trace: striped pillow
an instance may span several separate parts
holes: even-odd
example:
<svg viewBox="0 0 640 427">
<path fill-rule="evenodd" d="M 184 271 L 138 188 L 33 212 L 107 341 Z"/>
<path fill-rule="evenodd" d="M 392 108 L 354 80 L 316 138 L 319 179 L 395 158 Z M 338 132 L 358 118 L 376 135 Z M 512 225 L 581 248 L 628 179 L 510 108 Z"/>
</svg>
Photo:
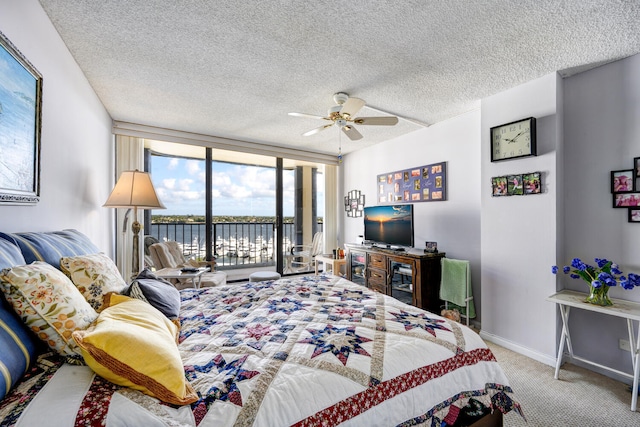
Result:
<svg viewBox="0 0 640 427">
<path fill-rule="evenodd" d="M 31 364 L 35 359 L 37 351 L 36 340 L 23 323 L 15 314 L 13 310 L 0 294 L 0 401 L 10 391 L 11 387 L 15 385 L 27 371 Z"/>
<path fill-rule="evenodd" d="M 0 270 L 11 267 L 15 265 L 22 265 L 27 264 L 19 248 L 17 243 L 14 239 L 7 235 L 2 235 L 0 239 Z"/>
<path fill-rule="evenodd" d="M 96 247 L 87 236 L 76 230 L 70 229 L 65 230 L 50 232 L 29 232 L 6 234 L 0 232 L 0 237 L 7 239 L 13 238 L 19 246 L 25 260 L 24 264 L 30 264 L 35 261 L 43 261 L 59 269 L 60 258 L 64 257 L 82 255 L 100 252 L 99 248 Z"/>
</svg>

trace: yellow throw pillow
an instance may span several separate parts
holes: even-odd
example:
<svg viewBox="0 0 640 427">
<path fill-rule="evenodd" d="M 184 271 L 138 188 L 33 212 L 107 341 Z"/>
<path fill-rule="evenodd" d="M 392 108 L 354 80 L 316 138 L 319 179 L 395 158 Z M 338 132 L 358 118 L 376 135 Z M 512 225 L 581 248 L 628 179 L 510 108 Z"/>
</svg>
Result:
<svg viewBox="0 0 640 427">
<path fill-rule="evenodd" d="M 195 402 L 198 396 L 186 379 L 184 370 L 175 339 L 178 332 L 177 327 L 159 311 L 143 301 L 112 293 L 109 297 L 109 306 L 100 313 L 94 325 L 85 331 L 77 331 L 72 335 L 80 347 L 86 363 L 100 376 L 116 384 L 132 388 L 171 404 L 183 405 Z"/>
<path fill-rule="evenodd" d="M 86 328 L 96 319 L 98 315 L 68 278 L 59 270 L 47 263 L 37 261 L 28 265 L 11 267 L 0 272 L 0 287 L 8 301 L 22 320 L 40 339 L 48 344 L 51 349 L 64 356 L 80 359 L 80 351 L 71 335 L 73 331 Z"/>
<path fill-rule="evenodd" d="M 106 294 L 113 292 L 120 293 L 127 285 L 113 261 L 105 253 L 98 253 L 94 254 L 61 258 L 60 263 L 61 270 L 67 275 L 89 303 L 96 311 L 100 312 L 103 307 L 103 299 Z"/>
</svg>

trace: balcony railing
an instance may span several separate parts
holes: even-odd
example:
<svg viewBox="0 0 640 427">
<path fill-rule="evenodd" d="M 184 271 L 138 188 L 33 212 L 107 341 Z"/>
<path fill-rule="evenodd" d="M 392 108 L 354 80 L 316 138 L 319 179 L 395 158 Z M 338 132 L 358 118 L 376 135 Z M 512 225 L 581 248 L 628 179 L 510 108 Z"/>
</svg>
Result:
<svg viewBox="0 0 640 427">
<path fill-rule="evenodd" d="M 213 223 L 213 237 L 214 247 L 213 252 L 217 259 L 217 268 L 243 268 L 275 265 L 274 250 L 275 244 L 274 223 L 238 222 Z M 160 241 L 171 240 L 178 242 L 182 248 L 185 257 L 190 258 L 204 259 L 206 252 L 206 229 L 204 223 L 155 223 L 151 223 L 151 230 L 146 234 L 156 238 Z M 296 241 L 294 224 L 286 222 L 283 226 L 283 253 L 289 252 L 292 246 Z M 322 230 L 322 223 L 318 222 L 318 230 Z"/>
</svg>

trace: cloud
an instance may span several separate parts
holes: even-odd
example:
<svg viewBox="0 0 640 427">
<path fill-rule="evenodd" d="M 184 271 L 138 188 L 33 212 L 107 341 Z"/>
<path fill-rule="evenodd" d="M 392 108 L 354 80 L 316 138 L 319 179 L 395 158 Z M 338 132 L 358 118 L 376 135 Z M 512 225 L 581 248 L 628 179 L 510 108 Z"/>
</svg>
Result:
<svg viewBox="0 0 640 427">
<path fill-rule="evenodd" d="M 178 167 L 179 163 L 179 159 L 177 158 L 171 158 L 167 165 L 167 169 L 170 170 L 174 170 Z"/>
<path fill-rule="evenodd" d="M 174 189 L 175 187 L 176 179 L 174 178 L 167 178 L 162 180 L 162 186 L 167 189 L 170 190 Z"/>
<path fill-rule="evenodd" d="M 201 161 L 194 160 L 190 160 L 186 162 L 186 169 L 188 174 L 194 176 L 192 175 L 197 175 L 200 171 L 200 165 Z"/>
<path fill-rule="evenodd" d="M 212 189 L 214 215 L 255 215 L 259 216 L 275 214 L 275 169 L 269 168 L 215 162 L 213 166 Z M 157 192 L 167 209 L 164 214 L 188 214 L 203 215 L 205 208 L 205 182 L 204 161 L 152 156 L 152 173 Z M 295 188 L 295 172 L 285 169 L 283 176 L 285 216 L 293 215 Z M 323 195 L 318 194 L 320 203 L 324 199 Z M 319 211 L 325 210 L 319 206 Z"/>
</svg>

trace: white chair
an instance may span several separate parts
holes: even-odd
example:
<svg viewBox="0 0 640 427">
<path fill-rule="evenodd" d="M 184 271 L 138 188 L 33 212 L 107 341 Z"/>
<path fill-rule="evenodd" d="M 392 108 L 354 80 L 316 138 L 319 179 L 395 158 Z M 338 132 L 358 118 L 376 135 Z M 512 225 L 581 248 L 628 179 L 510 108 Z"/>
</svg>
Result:
<svg viewBox="0 0 640 427">
<path fill-rule="evenodd" d="M 203 274 L 201 279 L 200 286 L 204 287 L 225 285 L 227 276 L 226 273 L 219 271 L 214 271 L 216 263 L 215 260 L 209 262 L 205 261 L 187 260 L 177 242 L 173 241 L 167 241 L 150 245 L 149 250 L 153 265 L 157 270 L 164 269 L 176 269 L 184 267 L 199 267 L 208 266 L 212 270 Z M 179 279 L 170 279 L 179 290 L 189 285 L 189 280 Z"/>
<path fill-rule="evenodd" d="M 288 267 L 297 272 L 304 270 L 309 271 L 315 268 L 315 256 L 322 254 L 323 242 L 323 232 L 317 232 L 314 236 L 311 245 L 294 245 L 291 249 L 291 253 L 292 257 L 290 261 L 290 265 Z"/>
</svg>

